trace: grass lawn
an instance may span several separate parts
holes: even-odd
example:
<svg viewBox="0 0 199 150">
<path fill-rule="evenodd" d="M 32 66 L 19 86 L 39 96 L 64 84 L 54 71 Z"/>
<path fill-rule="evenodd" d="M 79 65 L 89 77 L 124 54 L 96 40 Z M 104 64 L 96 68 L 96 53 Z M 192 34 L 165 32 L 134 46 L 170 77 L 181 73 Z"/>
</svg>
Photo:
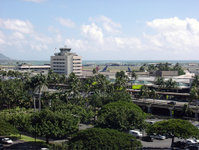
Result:
<svg viewBox="0 0 199 150">
<path fill-rule="evenodd" d="M 17 135 L 13 135 L 11 136 L 17 137 L 21 140 L 25 141 L 26 142 L 35 142 L 35 138 L 28 136 L 22 134 L 20 139 L 20 135 L 19 134 Z M 36 142 L 45 142 L 45 141 L 40 139 L 36 139 Z"/>
<path fill-rule="evenodd" d="M 27 142 L 34 142 L 35 140 L 35 138 L 30 137 L 25 135 L 21 135 L 21 139 L 19 139 Z M 45 142 L 43 140 L 37 139 L 36 140 L 36 142 Z"/>
</svg>

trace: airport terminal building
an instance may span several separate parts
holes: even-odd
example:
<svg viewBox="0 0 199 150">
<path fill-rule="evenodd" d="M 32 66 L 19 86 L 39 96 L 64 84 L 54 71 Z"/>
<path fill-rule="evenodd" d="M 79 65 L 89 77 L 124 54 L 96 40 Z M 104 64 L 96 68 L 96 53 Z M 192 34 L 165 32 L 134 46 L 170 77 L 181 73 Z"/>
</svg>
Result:
<svg viewBox="0 0 199 150">
<path fill-rule="evenodd" d="M 71 50 L 71 48 L 59 48 L 60 52 L 59 53 L 55 53 L 54 56 L 51 56 L 51 68 L 55 73 L 64 74 L 68 76 L 71 72 L 73 72 L 78 76 L 82 76 L 82 57 L 77 55 L 78 54 L 70 52 Z"/>
</svg>

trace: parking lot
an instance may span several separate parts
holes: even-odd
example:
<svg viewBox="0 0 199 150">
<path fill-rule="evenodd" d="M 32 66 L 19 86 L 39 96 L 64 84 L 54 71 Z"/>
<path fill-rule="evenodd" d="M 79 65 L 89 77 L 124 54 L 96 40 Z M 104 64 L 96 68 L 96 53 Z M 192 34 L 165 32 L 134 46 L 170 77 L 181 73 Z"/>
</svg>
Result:
<svg viewBox="0 0 199 150">
<path fill-rule="evenodd" d="M 162 140 L 158 140 L 154 139 L 153 142 L 146 142 L 141 140 L 141 142 L 143 146 L 143 147 L 158 148 L 170 148 L 171 144 L 171 138 L 167 138 L 169 139 Z M 177 140 L 179 140 L 178 138 Z"/>
</svg>

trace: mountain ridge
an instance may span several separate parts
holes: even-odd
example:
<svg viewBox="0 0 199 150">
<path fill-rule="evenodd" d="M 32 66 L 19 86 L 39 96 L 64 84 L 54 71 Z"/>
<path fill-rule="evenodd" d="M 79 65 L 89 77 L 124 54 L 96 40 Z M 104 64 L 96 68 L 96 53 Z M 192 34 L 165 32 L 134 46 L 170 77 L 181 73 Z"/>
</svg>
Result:
<svg viewBox="0 0 199 150">
<path fill-rule="evenodd" d="M 10 58 L 1 53 L 0 54 L 0 60 L 12 60 Z"/>
</svg>

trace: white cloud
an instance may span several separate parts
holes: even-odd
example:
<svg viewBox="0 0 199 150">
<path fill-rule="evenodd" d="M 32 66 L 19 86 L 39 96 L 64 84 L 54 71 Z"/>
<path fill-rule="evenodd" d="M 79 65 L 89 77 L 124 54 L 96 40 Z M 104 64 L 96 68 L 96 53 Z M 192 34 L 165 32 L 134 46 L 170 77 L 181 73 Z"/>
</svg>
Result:
<svg viewBox="0 0 199 150">
<path fill-rule="evenodd" d="M 188 18 L 187 18 L 183 20 L 176 17 L 172 18 L 164 19 L 156 19 L 147 23 L 148 26 L 156 30 L 158 32 L 154 35 L 146 35 L 145 38 L 146 38 L 151 42 L 150 44 L 165 50 L 174 52 L 178 53 L 189 52 L 194 52 L 195 50 L 199 51 L 199 23 L 196 19 Z"/>
<path fill-rule="evenodd" d="M 115 23 L 112 19 L 102 16 L 94 19 L 90 19 L 91 23 L 83 24 L 80 28 L 79 38 L 75 38 L 75 34 L 73 38 L 64 37 L 64 34 L 56 28 L 52 26 L 47 27 L 51 36 L 35 31 L 31 22 L 17 19 L 0 19 L 0 44 L 2 51 L 6 46 L 15 47 L 19 51 L 23 49 L 26 51 L 38 51 L 38 54 L 42 54 L 44 55 L 55 47 L 63 46 L 65 44 L 76 52 L 84 57 L 84 59 L 199 59 L 199 21 L 193 18 L 180 19 L 176 17 L 163 19 L 156 19 L 146 22 L 148 32 L 143 33 L 140 37 L 126 35 L 122 31 L 122 27 L 119 23 Z M 64 24 L 68 27 L 74 27 L 74 25 Z M 153 32 L 149 31 L 153 30 Z"/>
<path fill-rule="evenodd" d="M 101 17 L 94 18 L 90 18 L 90 20 L 101 24 L 101 25 L 105 31 L 112 34 L 116 34 L 120 33 L 121 24 L 119 23 L 117 23 L 113 21 L 109 18 L 105 16 L 99 16 Z"/>
<path fill-rule="evenodd" d="M 0 17 L 0 28 L 1 28 L 5 31 L 5 30 L 9 30 L 9 32 L 4 32 L 0 32 L 0 42 L 1 46 L 12 46 L 19 49 L 19 51 L 23 51 L 22 49 L 29 47 L 30 49 L 39 51 L 37 50 L 47 49 L 48 45 L 53 43 L 54 41 L 59 40 L 60 40 L 61 36 L 60 35 L 56 37 L 51 37 L 35 32 L 33 26 L 29 21 L 20 20 L 16 19 L 1 19 Z"/>
<path fill-rule="evenodd" d="M 122 58 L 135 59 L 198 59 L 199 51 L 199 22 L 195 19 L 192 18 L 180 19 L 176 17 L 172 18 L 162 19 L 156 19 L 146 22 L 146 24 L 149 28 L 154 30 L 155 32 L 151 32 L 144 33 L 142 37 L 126 36 L 121 31 L 121 25 L 118 23 L 114 24 L 112 20 L 106 17 L 102 16 L 95 19 L 90 18 L 91 24 L 82 25 L 82 33 L 83 37 L 79 39 L 67 39 L 65 42 L 76 49 L 83 52 L 87 51 L 89 53 L 95 53 L 96 58 L 100 59 L 99 56 L 104 57 L 102 58 L 108 57 L 107 53 L 111 53 L 108 59 L 112 59 L 116 58 L 118 59 Z M 111 29 L 118 29 L 119 32 L 115 32 Z M 112 28 L 106 27 L 107 23 Z M 110 34 L 105 34 L 107 32 Z M 117 36 L 114 34 L 117 33 Z M 93 57 L 90 58 L 94 59 Z"/>
<path fill-rule="evenodd" d="M 22 33 L 18 32 L 15 32 L 12 34 L 12 38 L 15 39 L 21 39 L 21 40 L 25 39 L 25 37 Z"/>
<path fill-rule="evenodd" d="M 87 41 L 72 39 L 66 39 L 65 41 L 65 45 L 68 47 L 70 47 L 74 49 L 83 50 L 83 51 L 89 48 L 88 47 L 87 43 L 88 45 Z"/>
<path fill-rule="evenodd" d="M 57 21 L 62 25 L 66 27 L 73 28 L 75 27 L 75 23 L 69 19 L 59 18 L 57 18 Z"/>
<path fill-rule="evenodd" d="M 40 3 L 45 1 L 47 0 L 25 0 L 23 1 L 31 2 Z"/>
<path fill-rule="evenodd" d="M 28 34 L 33 32 L 33 25 L 28 21 L 24 21 L 16 19 L 5 19 L 7 20 L 3 19 L 0 19 L 0 28 L 1 28 L 17 31 L 23 33 Z"/>
<path fill-rule="evenodd" d="M 102 22 L 103 26 L 103 27 L 105 30 L 106 31 L 110 33 L 120 33 L 119 28 L 120 30 L 121 26 L 119 23 L 113 22 L 110 18 L 103 16 L 102 16 L 98 19 Z"/>
<path fill-rule="evenodd" d="M 92 25 L 82 25 L 82 34 L 86 37 L 92 40 L 96 41 L 100 43 L 103 43 L 104 39 L 103 38 L 103 33 L 101 28 L 99 27 L 94 23 L 90 24 Z"/>
</svg>

